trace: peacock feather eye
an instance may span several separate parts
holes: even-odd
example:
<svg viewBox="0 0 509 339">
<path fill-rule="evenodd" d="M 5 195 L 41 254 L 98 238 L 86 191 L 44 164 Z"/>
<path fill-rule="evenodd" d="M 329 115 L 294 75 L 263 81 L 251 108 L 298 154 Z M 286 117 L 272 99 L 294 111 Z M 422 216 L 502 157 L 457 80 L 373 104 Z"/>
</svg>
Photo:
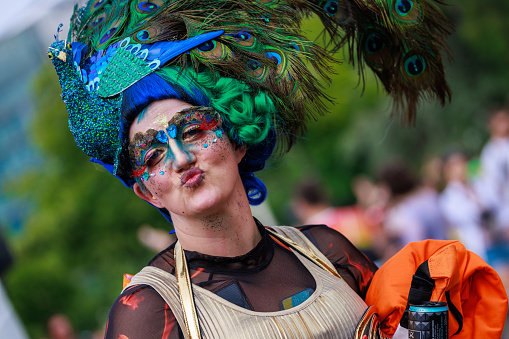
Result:
<svg viewBox="0 0 509 339">
<path fill-rule="evenodd" d="M 246 69 L 250 72 L 252 72 L 258 70 L 261 66 L 261 64 L 255 60 L 249 60 L 246 64 Z"/>
<path fill-rule="evenodd" d="M 422 74 L 426 69 L 426 63 L 424 59 L 421 55 L 416 54 L 406 58 L 404 62 L 404 68 L 406 73 L 411 76 L 418 76 Z"/>
<path fill-rule="evenodd" d="M 125 18 L 121 17 L 107 26 L 103 27 L 100 34 L 98 34 L 99 38 L 95 43 L 94 49 L 99 50 L 107 48 L 111 43 L 114 38 L 120 33 L 120 29 L 121 28 Z"/>
<path fill-rule="evenodd" d="M 111 1 L 109 0 L 93 0 L 88 6 L 90 13 L 93 14 L 100 12 L 102 12 L 104 8 L 111 5 Z"/>
<path fill-rule="evenodd" d="M 267 13 L 263 15 L 262 14 L 261 19 L 267 24 L 269 24 L 271 22 L 272 16 L 270 13 Z"/>
<path fill-rule="evenodd" d="M 418 23 L 421 19 L 422 15 L 422 10 L 420 5 L 419 0 L 391 0 L 391 12 L 394 17 L 401 23 L 406 24 L 414 24 Z"/>
<path fill-rule="evenodd" d="M 95 11 L 101 8 L 107 1 L 108 0 L 94 0 L 90 5 L 90 9 L 91 11 Z"/>
<path fill-rule="evenodd" d="M 257 44 L 257 40 L 255 36 L 246 30 L 240 30 L 238 31 L 224 34 L 224 37 L 230 42 L 238 46 L 241 46 L 241 48 L 254 49 L 256 48 Z"/>
<path fill-rule="evenodd" d="M 137 40 L 142 41 L 144 42 L 149 40 L 150 36 L 148 30 L 141 30 L 143 31 L 139 31 L 136 35 Z"/>
<path fill-rule="evenodd" d="M 413 1 L 409 0 L 398 0 L 396 3 L 395 8 L 396 6 L 396 12 L 401 16 L 405 16 L 409 13 L 413 6 Z"/>
<path fill-rule="evenodd" d="M 413 50 L 405 54 L 402 59 L 400 67 L 402 68 L 401 71 L 404 78 L 409 85 L 415 89 L 423 89 L 428 87 L 433 80 L 433 75 L 431 70 L 430 65 L 427 61 L 427 57 L 431 55 L 426 47 L 422 50 Z"/>
<path fill-rule="evenodd" d="M 390 51 L 388 45 L 387 40 L 384 34 L 374 28 L 369 28 L 363 36 L 361 43 L 364 60 L 372 67 L 379 68 L 384 66 L 388 61 L 390 57 Z"/>
<path fill-rule="evenodd" d="M 158 4 L 148 1 L 139 2 L 137 8 L 142 12 L 151 12 L 155 11 L 160 8 Z"/>
<path fill-rule="evenodd" d="M 276 52 L 266 52 L 267 59 L 268 58 L 275 63 L 276 66 L 280 65 L 282 60 L 282 55 Z"/>
<path fill-rule="evenodd" d="M 276 67 L 275 68 L 275 77 L 276 79 L 282 77 L 285 73 L 287 66 L 286 58 L 282 52 L 282 51 L 275 49 L 269 49 L 271 50 L 266 50 L 265 53 L 266 57 L 274 63 Z"/>
<path fill-rule="evenodd" d="M 261 65 L 261 63 L 255 60 L 248 60 L 246 63 L 246 68 L 248 77 L 252 80 L 259 81 L 263 81 L 266 77 L 267 73 L 267 69 Z"/>
<path fill-rule="evenodd" d="M 108 15 L 107 16 L 107 11 L 104 9 L 99 10 L 101 11 L 96 11 L 97 14 L 90 19 L 85 29 L 84 34 L 93 34 L 98 32 L 106 22 Z"/>
<path fill-rule="evenodd" d="M 348 2 L 333 0 L 328 0 L 323 6 L 323 10 L 326 15 L 330 17 L 334 20 L 338 22 L 341 22 L 348 18 L 350 11 Z"/>
<path fill-rule="evenodd" d="M 293 42 L 288 44 L 288 46 L 289 48 L 294 50 L 297 52 L 306 52 L 306 51 L 308 48 L 301 42 L 297 40 L 296 40 Z M 292 55 L 297 56 L 298 56 L 299 53 L 295 53 Z"/>
<path fill-rule="evenodd" d="M 138 43 L 145 44 L 151 43 L 155 40 L 162 34 L 163 30 L 162 26 L 156 25 L 151 26 L 142 28 L 138 28 L 138 30 L 135 30 L 131 35 L 132 39 Z"/>
<path fill-rule="evenodd" d="M 299 45 L 295 44 L 290 44 L 289 47 L 294 49 L 295 50 L 299 52 L 300 50 L 301 52 L 301 49 Z"/>
<path fill-rule="evenodd" d="M 100 45 L 102 45 L 106 42 L 111 38 L 113 37 L 115 33 L 118 29 L 117 27 L 112 27 L 102 36 L 99 42 Z"/>
<path fill-rule="evenodd" d="M 93 21 L 92 20 L 91 27 L 94 28 L 98 25 L 104 20 L 106 15 L 104 13 L 98 17 Z"/>
<path fill-rule="evenodd" d="M 378 52 L 384 48 L 386 44 L 385 45 L 385 40 L 383 36 L 380 33 L 376 32 L 371 32 L 367 37 L 365 43 L 365 49 L 368 54 L 373 54 Z"/>
<path fill-rule="evenodd" d="M 249 33 L 245 31 L 238 31 L 238 32 L 230 34 L 227 34 L 231 37 L 237 42 L 245 42 L 251 39 L 252 35 Z"/>
<path fill-rule="evenodd" d="M 143 14 L 147 14 L 151 15 L 158 11 L 159 9 L 165 5 L 164 1 L 162 0 L 137 0 L 131 5 L 134 5 L 134 8 L 138 13 Z"/>
<path fill-rule="evenodd" d="M 212 50 L 216 47 L 217 44 L 216 41 L 212 40 L 205 42 L 196 47 L 200 52 L 208 52 Z"/>
<path fill-rule="evenodd" d="M 336 14 L 339 10 L 339 5 L 337 1 L 333 0 L 330 0 L 326 2 L 323 8 L 324 8 L 324 13 L 329 15 L 332 16 Z"/>
<path fill-rule="evenodd" d="M 228 58 L 231 54 L 230 49 L 222 43 L 215 40 L 209 40 L 199 45 L 194 49 L 193 53 L 203 60 L 224 60 Z"/>
</svg>

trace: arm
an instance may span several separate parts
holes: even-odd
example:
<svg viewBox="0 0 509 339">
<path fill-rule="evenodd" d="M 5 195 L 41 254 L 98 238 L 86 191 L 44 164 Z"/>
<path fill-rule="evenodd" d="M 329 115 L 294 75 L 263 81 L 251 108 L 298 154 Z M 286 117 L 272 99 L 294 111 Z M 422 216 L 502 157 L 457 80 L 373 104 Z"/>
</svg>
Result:
<svg viewBox="0 0 509 339">
<path fill-rule="evenodd" d="M 154 339 L 182 339 L 183 335 L 177 322 L 170 308 L 154 289 L 145 285 L 133 286 L 125 291 L 117 298 L 113 304 L 109 314 L 106 332 L 105 339 L 133 339 L 137 338 Z"/>
</svg>

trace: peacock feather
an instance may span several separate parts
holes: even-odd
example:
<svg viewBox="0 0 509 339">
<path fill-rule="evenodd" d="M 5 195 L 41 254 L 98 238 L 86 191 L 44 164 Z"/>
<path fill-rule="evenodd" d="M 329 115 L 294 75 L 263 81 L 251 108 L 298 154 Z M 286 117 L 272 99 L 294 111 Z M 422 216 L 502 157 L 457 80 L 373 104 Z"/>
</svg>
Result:
<svg viewBox="0 0 509 339">
<path fill-rule="evenodd" d="M 357 66 L 362 78 L 368 69 L 376 75 L 406 121 L 413 121 L 421 98 L 437 99 L 443 104 L 450 96 L 450 90 L 445 80 L 442 57 L 447 48 L 445 39 L 452 31 L 451 25 L 440 11 L 435 0 L 145 0 L 92 0 L 82 7 L 76 7 L 72 18 L 68 39 L 72 48 L 72 64 L 83 87 L 94 98 L 118 103 L 122 91 L 154 71 L 166 66 L 193 67 L 197 72 L 208 67 L 217 77 L 232 77 L 244 81 L 255 90 L 263 90 L 270 94 L 277 107 L 274 125 L 284 144 L 291 146 L 295 135 L 302 133 L 307 120 L 324 111 L 324 102 L 328 99 L 318 78 L 326 78 L 330 71 L 331 53 L 345 47 L 349 52 L 351 63 Z M 300 24 L 303 19 L 313 15 L 319 16 L 324 26 L 325 49 L 303 36 Z M 111 121 L 119 124 L 120 114 L 119 110 L 111 112 Z M 100 159 L 105 156 L 89 151 L 89 155 Z M 109 158 L 114 157 L 118 151 L 116 146 L 110 152 Z M 69 115 L 81 115 L 80 110 L 76 108 Z M 71 124 L 80 124 L 82 120 L 72 118 Z M 80 126 L 70 128 L 79 133 Z M 118 133 L 107 138 L 118 138 Z M 54 62 L 59 63 L 59 58 L 53 58 Z"/>
</svg>

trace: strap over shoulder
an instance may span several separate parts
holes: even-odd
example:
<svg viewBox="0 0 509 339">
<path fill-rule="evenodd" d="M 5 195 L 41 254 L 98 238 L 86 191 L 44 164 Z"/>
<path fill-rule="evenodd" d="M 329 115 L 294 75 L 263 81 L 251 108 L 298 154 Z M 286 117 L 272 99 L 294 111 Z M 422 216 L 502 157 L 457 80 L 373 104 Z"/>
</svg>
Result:
<svg viewBox="0 0 509 339">
<path fill-rule="evenodd" d="M 279 240 L 286 244 L 312 261 L 319 266 L 328 271 L 335 276 L 341 278 L 341 277 L 333 265 L 323 253 L 317 248 L 312 243 L 301 231 L 293 227 L 287 226 L 273 226 L 266 228 L 268 232 Z"/>
</svg>

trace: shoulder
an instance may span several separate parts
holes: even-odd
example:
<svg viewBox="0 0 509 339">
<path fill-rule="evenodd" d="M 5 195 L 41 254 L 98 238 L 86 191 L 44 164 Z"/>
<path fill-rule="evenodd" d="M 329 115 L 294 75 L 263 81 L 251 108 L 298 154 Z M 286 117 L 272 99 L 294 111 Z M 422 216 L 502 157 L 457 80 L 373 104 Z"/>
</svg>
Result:
<svg viewBox="0 0 509 339">
<path fill-rule="evenodd" d="M 106 338 L 118 338 L 121 334 L 130 337 L 139 331 L 139 327 L 146 328 L 158 328 L 164 325 L 165 319 L 164 319 L 167 308 L 166 304 L 159 294 L 153 289 L 146 285 L 137 285 L 124 290 L 114 302 L 110 310 L 107 329 Z"/>
<path fill-rule="evenodd" d="M 124 290 L 117 298 L 113 304 L 110 313 L 110 319 L 112 315 L 114 316 L 121 315 L 123 319 L 133 317 L 144 317 L 148 314 L 156 312 L 165 307 L 165 303 L 161 296 L 151 287 L 147 285 L 135 285 Z"/>
<path fill-rule="evenodd" d="M 322 224 L 318 225 L 307 225 L 295 227 L 300 231 L 309 239 L 316 245 L 315 240 L 317 238 L 328 238 L 332 241 L 344 241 L 349 243 L 349 241 L 343 234 L 332 228 L 325 225 Z"/>
<path fill-rule="evenodd" d="M 307 225 L 298 228 L 327 258 L 334 266 L 338 272 L 354 291 L 355 291 L 364 299 L 368 287 L 374 273 L 378 267 L 358 249 L 343 235 L 339 232 L 325 225 Z"/>
<path fill-rule="evenodd" d="M 296 227 L 330 260 L 333 262 L 347 253 L 358 251 L 356 247 L 341 233 L 326 225 L 305 225 L 305 226 Z"/>
</svg>

